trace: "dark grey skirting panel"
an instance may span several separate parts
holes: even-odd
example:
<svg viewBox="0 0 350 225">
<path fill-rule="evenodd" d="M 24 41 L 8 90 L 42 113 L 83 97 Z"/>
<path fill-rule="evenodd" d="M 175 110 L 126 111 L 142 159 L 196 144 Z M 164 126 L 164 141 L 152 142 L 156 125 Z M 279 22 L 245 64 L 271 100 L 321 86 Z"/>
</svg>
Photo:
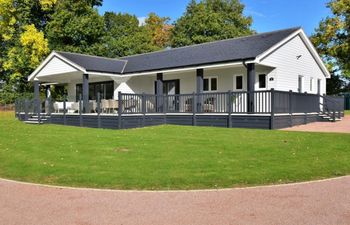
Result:
<svg viewBox="0 0 350 225">
<path fill-rule="evenodd" d="M 198 126 L 229 127 L 231 121 L 231 127 L 236 128 L 247 128 L 270 129 L 271 123 L 271 116 L 238 115 L 232 115 L 230 120 L 228 115 L 196 115 L 195 124 Z M 149 126 L 153 126 L 165 124 L 180 125 L 185 125 L 192 126 L 194 122 L 192 115 L 134 115 L 130 116 L 121 116 L 121 129 L 137 128 Z M 100 115 L 100 125 L 99 127 L 98 116 L 94 115 L 82 115 L 82 125 L 80 122 L 80 115 L 66 115 L 66 125 L 73 126 L 79 126 L 95 128 L 118 129 L 118 116 L 112 116 Z M 319 121 L 320 121 L 318 114 L 309 114 L 307 115 L 291 115 L 274 116 L 273 123 L 273 128 L 278 129 Z M 51 115 L 50 122 L 54 124 L 64 125 L 64 115 Z M 24 114 L 19 114 L 18 116 L 19 120 L 24 120 Z"/>
</svg>

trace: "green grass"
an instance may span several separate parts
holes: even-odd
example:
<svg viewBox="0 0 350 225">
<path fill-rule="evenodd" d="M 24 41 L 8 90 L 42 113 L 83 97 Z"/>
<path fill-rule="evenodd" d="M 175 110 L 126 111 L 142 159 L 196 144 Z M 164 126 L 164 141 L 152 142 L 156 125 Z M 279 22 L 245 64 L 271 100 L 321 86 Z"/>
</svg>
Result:
<svg viewBox="0 0 350 225">
<path fill-rule="evenodd" d="M 206 127 L 163 126 L 126 130 L 105 130 L 53 125 L 27 125 L 14 119 L 13 113 L 0 113 L 0 177 L 31 182 L 69 186 L 121 189 L 187 189 L 220 188 L 294 182 L 339 176 L 350 174 L 350 134 L 312 133 L 243 129 L 212 128 Z"/>
<path fill-rule="evenodd" d="M 345 110 L 345 115 L 350 115 L 350 110 Z"/>
</svg>

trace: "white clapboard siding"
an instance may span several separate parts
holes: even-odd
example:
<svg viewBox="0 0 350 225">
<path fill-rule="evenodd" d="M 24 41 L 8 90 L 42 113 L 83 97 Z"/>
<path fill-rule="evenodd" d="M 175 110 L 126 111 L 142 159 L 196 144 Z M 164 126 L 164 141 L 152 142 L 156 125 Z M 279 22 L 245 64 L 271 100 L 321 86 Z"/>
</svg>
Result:
<svg viewBox="0 0 350 225">
<path fill-rule="evenodd" d="M 262 62 L 276 67 L 276 80 L 275 89 L 285 91 L 293 90 L 294 92 L 298 91 L 298 76 L 300 75 L 304 76 L 304 91 L 311 93 L 317 93 L 317 79 L 321 79 L 321 94 L 325 93 L 325 89 L 326 79 L 324 74 L 308 49 L 299 35 L 297 35 L 292 39 L 274 52 L 265 58 Z M 314 78 L 313 89 L 314 90 L 310 91 L 310 79 L 312 76 Z M 298 60 L 297 56 L 301 56 Z"/>
<path fill-rule="evenodd" d="M 37 76 L 39 77 L 52 75 L 55 74 L 60 74 L 74 72 L 79 71 L 73 67 L 60 59 L 56 57 L 53 57 L 42 69 L 38 74 Z"/>
</svg>

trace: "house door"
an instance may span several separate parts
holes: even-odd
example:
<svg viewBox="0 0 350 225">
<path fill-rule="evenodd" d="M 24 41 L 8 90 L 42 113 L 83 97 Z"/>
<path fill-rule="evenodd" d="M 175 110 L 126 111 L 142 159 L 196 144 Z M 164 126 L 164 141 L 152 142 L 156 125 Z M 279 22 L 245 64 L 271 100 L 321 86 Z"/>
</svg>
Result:
<svg viewBox="0 0 350 225">
<path fill-rule="evenodd" d="M 178 79 L 176 80 L 167 80 L 163 81 L 163 92 L 165 96 L 165 102 L 167 110 L 168 111 L 177 111 L 179 108 L 179 96 L 175 96 L 179 94 L 180 94 L 180 80 Z M 155 94 L 157 94 L 156 81 L 155 83 Z"/>
</svg>

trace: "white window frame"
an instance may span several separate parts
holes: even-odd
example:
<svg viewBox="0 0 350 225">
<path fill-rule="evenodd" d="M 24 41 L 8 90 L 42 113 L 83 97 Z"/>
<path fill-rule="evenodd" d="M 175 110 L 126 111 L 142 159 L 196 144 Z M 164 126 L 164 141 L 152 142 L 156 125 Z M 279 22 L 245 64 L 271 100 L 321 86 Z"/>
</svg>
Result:
<svg viewBox="0 0 350 225">
<path fill-rule="evenodd" d="M 218 86 L 219 86 L 219 82 L 217 81 L 219 81 L 218 76 L 207 76 L 203 77 L 203 92 L 207 92 L 205 93 L 212 92 L 218 92 L 219 87 Z M 212 78 L 216 78 L 217 83 L 217 90 L 212 90 L 211 86 L 212 84 L 211 85 L 211 80 Z M 209 79 L 208 86 L 209 90 L 205 91 L 204 88 L 204 81 L 205 79 Z"/>
<path fill-rule="evenodd" d="M 243 74 L 237 74 L 233 76 L 233 90 L 238 91 L 243 91 L 244 89 L 244 78 Z M 238 77 L 241 76 L 242 78 L 242 88 L 240 89 L 235 88 L 237 87 L 237 82 L 236 84 L 237 80 L 237 76 Z"/>
</svg>

